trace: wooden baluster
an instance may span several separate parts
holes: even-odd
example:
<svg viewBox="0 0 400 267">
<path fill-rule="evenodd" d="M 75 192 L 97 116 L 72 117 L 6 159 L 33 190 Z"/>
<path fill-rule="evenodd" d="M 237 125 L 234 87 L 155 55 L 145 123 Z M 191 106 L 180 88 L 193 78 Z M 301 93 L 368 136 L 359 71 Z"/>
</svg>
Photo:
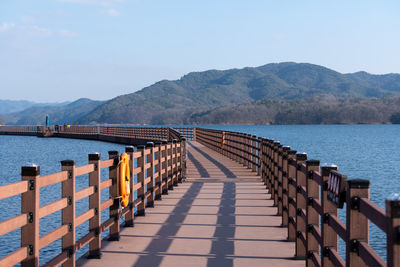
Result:
<svg viewBox="0 0 400 267">
<path fill-rule="evenodd" d="M 260 137 L 259 137 L 256 142 L 257 146 L 257 173 L 260 177 L 262 174 L 262 140 L 264 140 Z"/>
<path fill-rule="evenodd" d="M 146 147 L 146 149 L 150 149 L 150 154 L 147 155 L 147 159 L 146 163 L 150 163 L 150 167 L 147 169 L 147 173 L 146 178 L 150 178 L 150 183 L 147 184 L 147 192 L 150 192 L 150 196 L 147 199 L 147 207 L 154 207 L 154 160 L 154 143 L 152 142 L 147 142 Z"/>
<path fill-rule="evenodd" d="M 301 171 L 300 167 L 307 159 L 307 153 L 297 153 L 296 156 L 297 167 L 296 176 L 296 234 L 296 251 L 295 255 L 296 259 L 305 259 L 306 253 L 306 249 L 305 245 L 301 239 L 301 236 L 306 234 L 306 223 L 303 218 L 301 214 L 306 208 L 306 200 L 301 192 L 301 187 L 306 186 L 306 174 Z"/>
<path fill-rule="evenodd" d="M 273 201 L 274 199 L 274 206 L 277 206 L 278 204 L 278 193 L 277 195 L 278 187 L 278 169 L 279 155 L 279 151 L 282 146 L 279 141 L 275 141 L 273 144 L 273 148 L 272 161 L 273 165 L 272 167 L 272 171 L 271 180 L 272 178 L 271 186 L 272 190 L 271 190 Z"/>
<path fill-rule="evenodd" d="M 100 153 L 88 154 L 89 164 L 94 164 L 94 171 L 89 174 L 89 186 L 94 186 L 94 193 L 89 196 L 89 209 L 94 209 L 94 216 L 89 221 L 89 230 L 95 234 L 95 238 L 90 242 L 89 247 L 89 253 L 88 258 L 94 258 L 99 259 L 101 256 L 101 233 L 100 229 L 101 225 L 101 213 L 100 209 L 101 197 L 100 183 L 101 179 L 100 158 Z"/>
<path fill-rule="evenodd" d="M 160 141 L 155 141 L 155 146 L 158 150 L 155 154 L 155 160 L 158 160 L 158 164 L 156 165 L 155 166 L 155 173 L 159 174 L 158 175 L 158 176 L 155 180 L 156 191 L 157 193 L 155 195 L 155 200 L 161 200 L 162 198 L 162 161 L 162 157 L 161 146 L 162 142 Z"/>
<path fill-rule="evenodd" d="M 61 161 L 62 171 L 68 171 L 68 179 L 62 182 L 62 197 L 67 198 L 68 206 L 62 210 L 62 225 L 68 225 L 68 233 L 62 237 L 62 250 L 67 251 L 69 259 L 63 264 L 63 267 L 70 266 L 75 266 L 75 181 L 76 183 L 75 174 L 75 161 L 71 160 L 65 160 Z"/>
<path fill-rule="evenodd" d="M 181 141 L 181 161 L 182 175 L 182 179 L 185 180 L 187 176 L 187 172 L 186 159 L 187 161 L 186 152 L 186 144 L 187 140 L 186 138 L 182 138 Z"/>
<path fill-rule="evenodd" d="M 400 198 L 399 194 L 391 194 L 386 200 L 386 216 L 388 221 L 387 244 L 387 267 L 400 267 Z"/>
<path fill-rule="evenodd" d="M 162 183 L 164 183 L 163 187 L 162 194 L 167 195 L 168 195 L 168 141 L 166 140 L 162 140 L 162 157 L 164 161 L 162 164 L 162 168 L 164 172 L 164 174 L 162 174 Z"/>
<path fill-rule="evenodd" d="M 134 146 L 126 146 L 124 151 L 128 154 L 129 158 L 130 179 L 130 189 L 129 202 L 128 207 L 129 205 L 129 211 L 125 216 L 125 227 L 133 227 L 134 225 L 134 207 L 133 203 L 134 201 L 134 193 L 133 189 L 134 183 L 134 178 L 133 171 L 135 168 L 135 160 L 133 156 L 134 150 Z"/>
<path fill-rule="evenodd" d="M 39 222 L 40 188 L 38 183 L 40 175 L 40 166 L 25 166 L 21 168 L 21 181 L 28 181 L 28 191 L 21 195 L 21 214 L 28 214 L 28 223 L 21 228 L 21 247 L 28 247 L 28 255 L 26 259 L 21 262 L 21 266 L 24 267 L 32 266 L 37 267 L 39 266 Z"/>
<path fill-rule="evenodd" d="M 321 188 L 321 200 L 323 215 L 321 224 L 322 246 L 321 251 L 322 249 L 321 262 L 322 266 L 329 267 L 334 267 L 333 263 L 329 260 L 329 250 L 333 249 L 337 251 L 337 246 L 338 240 L 337 235 L 335 231 L 328 223 L 329 221 L 329 217 L 333 215 L 337 217 L 337 209 L 335 205 L 328 200 L 327 195 L 328 197 L 327 184 L 329 179 L 329 175 L 332 170 L 338 171 L 338 167 L 335 165 L 330 165 L 326 164 L 326 165 L 321 166 L 321 173 L 323 184 Z"/>
<path fill-rule="evenodd" d="M 282 222 L 282 226 L 287 227 L 287 222 L 288 216 L 287 212 L 288 204 L 288 176 L 287 178 L 288 172 L 288 160 L 287 162 L 288 157 L 288 153 L 286 153 L 290 150 L 290 146 L 284 146 L 283 148 L 282 157 L 282 161 L 281 168 L 282 172 L 281 183 L 281 189 L 280 191 L 281 201 L 278 207 L 278 209 L 281 205 Z"/>
<path fill-rule="evenodd" d="M 109 167 L 109 177 L 112 181 L 112 185 L 109 189 L 109 196 L 113 201 L 113 205 L 109 209 L 109 217 L 114 219 L 114 224 L 110 227 L 110 231 L 108 241 L 119 241 L 120 237 L 119 232 L 120 234 L 119 213 L 119 207 L 120 201 L 117 197 L 119 196 L 118 173 L 119 168 L 118 164 L 119 160 L 119 151 L 108 151 L 109 159 L 114 159 L 115 162 L 113 166 Z"/>
<path fill-rule="evenodd" d="M 139 145 L 138 147 L 137 145 L 137 150 L 141 155 L 137 160 L 138 169 L 139 168 L 141 168 L 141 170 L 137 175 L 137 182 L 141 184 L 141 189 L 140 187 L 137 191 L 137 199 L 141 198 L 141 202 L 137 207 L 137 216 L 145 216 L 145 186 L 144 182 L 145 172 L 144 165 L 145 167 L 145 157 L 144 153 L 145 147 L 144 145 Z"/>
<path fill-rule="evenodd" d="M 347 181 L 346 208 L 346 228 L 347 232 L 346 255 L 346 266 L 364 266 L 365 264 L 361 257 L 359 256 L 358 251 L 358 245 L 361 240 L 368 243 L 369 233 L 369 223 L 367 218 L 359 211 L 360 205 L 359 199 L 364 198 L 369 198 L 369 180 L 356 179 Z"/>
<path fill-rule="evenodd" d="M 317 160 L 307 160 L 306 163 L 307 174 L 306 177 L 307 202 L 306 213 L 306 230 L 307 228 L 306 236 L 307 266 L 315 266 L 315 265 L 311 257 L 312 253 L 319 252 L 319 243 L 312 233 L 314 225 L 319 229 L 319 223 L 320 219 L 319 214 L 312 205 L 313 200 L 320 200 L 320 188 L 318 183 L 312 178 L 313 171 L 320 171 L 320 162 Z"/>
<path fill-rule="evenodd" d="M 178 176 L 177 155 L 177 140 L 175 139 L 173 139 L 172 146 L 172 153 L 171 157 L 172 161 L 172 172 L 173 182 L 173 186 L 178 186 Z"/>
<path fill-rule="evenodd" d="M 297 166 L 296 159 L 296 150 L 290 150 L 286 152 L 288 153 L 288 214 L 288 236 L 287 240 L 292 242 L 296 240 L 296 228 L 295 224 L 296 210 L 295 204 L 296 196 L 296 171 L 297 173 L 296 166 Z M 295 166 L 294 167 L 291 163 L 295 162 Z"/>
<path fill-rule="evenodd" d="M 286 152 L 286 151 L 290 150 L 290 147 L 286 146 L 281 146 L 280 148 L 279 146 L 278 166 L 278 184 L 277 193 L 278 203 L 277 201 L 278 209 L 278 215 L 282 215 L 283 213 L 283 179 L 284 179 L 283 175 L 284 159 L 284 155 Z"/>
</svg>

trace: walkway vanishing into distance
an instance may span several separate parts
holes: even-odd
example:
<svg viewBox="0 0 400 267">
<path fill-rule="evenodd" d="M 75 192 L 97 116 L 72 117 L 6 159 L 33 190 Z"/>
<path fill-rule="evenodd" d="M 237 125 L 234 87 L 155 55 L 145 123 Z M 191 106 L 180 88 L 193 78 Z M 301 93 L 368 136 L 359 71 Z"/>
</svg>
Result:
<svg viewBox="0 0 400 267">
<path fill-rule="evenodd" d="M 189 266 L 305 266 L 305 260 L 294 260 L 295 242 L 286 242 L 287 228 L 280 228 L 281 216 L 276 216 L 277 210 L 268 192 L 257 174 L 222 155 L 196 142 L 188 142 L 187 149 L 187 169 L 188 173 L 186 181 L 164 196 L 162 201 L 157 201 L 154 208 L 146 209 L 146 217 L 135 217 L 135 227 L 122 229 L 119 242 L 103 242 L 101 260 L 81 258 L 77 261 L 78 266 Z"/>
</svg>

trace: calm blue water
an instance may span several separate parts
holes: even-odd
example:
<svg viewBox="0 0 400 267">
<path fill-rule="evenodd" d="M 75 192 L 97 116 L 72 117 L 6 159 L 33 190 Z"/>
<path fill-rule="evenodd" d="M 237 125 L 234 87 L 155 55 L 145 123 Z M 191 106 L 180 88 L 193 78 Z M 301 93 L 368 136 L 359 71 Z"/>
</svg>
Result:
<svg viewBox="0 0 400 267">
<path fill-rule="evenodd" d="M 240 125 L 230 126 L 221 125 L 217 126 L 203 126 L 201 127 L 250 133 L 262 137 L 272 138 L 300 152 L 307 152 L 310 159 L 317 159 L 324 163 L 334 163 L 339 166 L 339 171 L 347 175 L 351 178 L 363 178 L 371 181 L 371 199 L 378 205 L 384 208 L 384 200 L 391 192 L 400 192 L 400 136 L 400 125 L 324 125 L 256 126 Z M 100 152 L 103 160 L 108 158 L 107 150 L 117 150 L 123 153 L 124 145 L 90 141 L 69 139 L 8 136 L 0 136 L 0 185 L 20 181 L 20 169 L 22 165 L 33 163 L 40 165 L 42 175 L 53 173 L 61 170 L 60 161 L 67 159 L 75 159 L 77 167 L 87 164 L 87 153 Z M 20 246 L 20 231 L 16 231 L 0 237 L 0 258 Z M 19 199 L 17 197 L 0 201 L 0 211 L 1 220 L 12 217 L 20 213 Z M 386 251 L 385 247 L 386 241 L 385 235 L 376 227 L 371 226 L 371 244 L 384 258 Z M 61 189 L 59 185 L 54 185 L 41 190 L 41 206 L 60 198 L 61 194 Z M 40 220 L 41 234 L 47 233 L 60 225 L 61 213 L 59 212 Z M 60 240 L 41 251 L 42 263 L 50 259 L 59 252 Z M 88 186 L 87 176 L 80 176 L 77 181 L 77 190 Z M 77 215 L 87 210 L 87 200 L 82 200 L 77 204 Z M 77 229 L 77 238 L 87 233 L 88 225 L 84 224 Z M 108 192 L 103 190 L 103 200 L 108 199 Z M 102 172 L 103 179 L 107 179 L 107 169 Z M 340 249 L 343 254 L 344 244 L 340 243 Z M 104 213 L 103 219 L 107 218 L 108 214 Z M 340 217 L 344 221 L 343 211 Z"/>
</svg>

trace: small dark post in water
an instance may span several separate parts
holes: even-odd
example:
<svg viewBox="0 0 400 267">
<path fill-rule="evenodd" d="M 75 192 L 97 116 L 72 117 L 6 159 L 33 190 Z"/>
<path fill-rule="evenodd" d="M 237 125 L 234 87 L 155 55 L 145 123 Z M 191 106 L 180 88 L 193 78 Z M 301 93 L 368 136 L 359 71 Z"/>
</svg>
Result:
<svg viewBox="0 0 400 267">
<path fill-rule="evenodd" d="M 75 181 L 76 183 L 75 174 L 75 161 L 71 160 L 65 160 L 61 161 L 62 171 L 68 171 L 68 179 L 62 182 L 62 197 L 67 199 L 68 206 L 62 209 L 62 225 L 68 225 L 68 233 L 62 237 L 62 250 L 67 252 L 70 258 L 62 266 L 75 266 L 75 251 L 74 247 L 75 243 Z"/>
<path fill-rule="evenodd" d="M 327 266 L 333 266 L 329 258 L 329 254 L 325 253 L 330 249 L 333 249 L 337 251 L 338 247 L 338 240 L 337 235 L 334 229 L 328 224 L 330 216 L 337 216 L 338 212 L 336 207 L 333 203 L 328 200 L 327 195 L 328 195 L 327 186 L 328 181 L 331 170 L 337 171 L 338 167 L 335 165 L 322 165 L 321 168 L 321 174 L 323 183 L 322 188 L 321 195 L 321 199 L 323 214 L 321 225 L 322 229 L 321 228 L 322 242 L 322 266 L 326 267 Z"/>
<path fill-rule="evenodd" d="M 346 254 L 346 266 L 364 266 L 364 262 L 359 255 L 358 251 L 359 243 L 364 242 L 368 243 L 369 235 L 369 225 L 368 220 L 360 211 L 360 198 L 369 198 L 369 184 L 370 186 L 369 180 L 355 179 L 347 181 L 346 212 L 346 227 L 347 231 Z"/>
<path fill-rule="evenodd" d="M 387 267 L 400 267 L 400 194 L 391 194 L 386 200 L 386 216 L 388 219 L 387 247 Z"/>
<path fill-rule="evenodd" d="M 116 197 L 119 195 L 118 184 L 118 171 L 119 169 L 118 164 L 115 164 L 113 166 L 109 167 L 109 177 L 112 181 L 112 185 L 109 190 L 109 192 L 110 198 L 114 199 L 113 205 L 110 207 L 109 214 L 110 218 L 114 218 L 114 223 L 110 228 L 109 241 L 119 241 L 120 237 L 119 234 L 120 230 L 119 217 L 119 204 L 120 200 Z M 118 151 L 110 151 L 108 152 L 109 156 L 109 159 L 114 159 L 117 163 L 118 161 L 118 155 L 119 155 Z"/>
<path fill-rule="evenodd" d="M 308 256 L 314 253 L 319 253 L 319 244 L 312 232 L 313 232 L 315 228 L 319 231 L 319 214 L 313 206 L 313 202 L 320 199 L 320 188 L 318 183 L 314 180 L 312 176 L 314 171 L 319 171 L 320 167 L 320 162 L 317 160 L 306 160 L 306 168 L 307 172 L 306 177 L 307 205 L 306 210 L 306 240 L 307 262 L 307 266 L 315 266 L 313 260 Z"/>
<path fill-rule="evenodd" d="M 134 225 L 134 204 L 133 206 L 134 198 L 134 193 L 133 189 L 134 185 L 134 178 L 133 171 L 135 168 L 134 158 L 133 155 L 134 151 L 134 147 L 132 146 L 126 146 L 124 151 L 128 154 L 129 158 L 130 179 L 130 185 L 129 206 L 129 211 L 125 216 L 125 227 L 133 227 Z"/>
<path fill-rule="evenodd" d="M 137 162 L 138 168 L 141 168 L 141 170 L 137 175 L 137 182 L 142 185 L 141 188 L 138 189 L 137 198 L 142 200 L 140 204 L 138 205 L 137 210 L 137 216 L 145 216 L 145 187 L 144 182 L 145 168 L 144 170 L 145 162 L 145 157 L 144 152 L 145 146 L 143 145 L 139 145 L 138 147 L 137 145 L 137 150 L 141 155 L 138 159 L 137 157 Z"/>
<path fill-rule="evenodd" d="M 101 258 L 101 233 L 100 229 L 101 223 L 101 216 L 100 205 L 101 201 L 100 178 L 101 173 L 100 166 L 100 153 L 88 154 L 89 164 L 94 164 L 94 171 L 89 174 L 89 186 L 94 186 L 94 193 L 89 196 L 89 209 L 94 209 L 94 215 L 89 221 L 89 230 L 95 233 L 95 238 L 90 242 L 89 247 L 90 245 L 89 252 L 89 258 Z"/>
<path fill-rule="evenodd" d="M 26 259 L 20 263 L 22 267 L 28 267 L 32 266 L 37 267 L 39 266 L 39 206 L 40 190 L 38 182 L 40 175 L 40 166 L 23 166 L 21 170 L 22 181 L 28 181 L 28 191 L 22 194 L 21 201 L 21 214 L 28 214 L 28 223 L 21 228 L 21 247 L 28 247 L 28 255 Z"/>
</svg>

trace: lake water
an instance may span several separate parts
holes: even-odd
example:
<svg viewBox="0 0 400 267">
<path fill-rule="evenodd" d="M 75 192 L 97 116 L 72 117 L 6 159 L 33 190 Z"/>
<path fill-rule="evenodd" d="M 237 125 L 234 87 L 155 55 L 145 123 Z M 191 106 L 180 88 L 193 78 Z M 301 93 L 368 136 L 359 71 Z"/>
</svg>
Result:
<svg viewBox="0 0 400 267">
<path fill-rule="evenodd" d="M 250 133 L 262 137 L 272 138 L 300 152 L 308 152 L 308 159 L 317 159 L 324 163 L 333 163 L 339 166 L 339 170 L 350 178 L 359 178 L 371 180 L 371 199 L 378 205 L 384 208 L 384 200 L 391 193 L 400 191 L 400 125 L 279 125 L 263 126 L 232 125 L 202 126 L 201 127 Z M 121 145 L 94 141 L 54 138 L 44 138 L 11 136 L 0 136 L 0 185 L 20 181 L 20 166 L 34 163 L 41 166 L 41 174 L 44 175 L 56 172 L 61 170 L 60 161 L 67 159 L 75 159 L 77 167 L 87 164 L 87 157 L 89 153 L 100 152 L 103 160 L 108 158 L 107 150 L 116 150 L 123 152 L 125 146 Z M 15 231 L 0 237 L 0 258 L 20 246 L 19 231 Z M 1 206 L 0 213 L 2 220 L 15 216 L 20 213 L 19 199 L 16 197 L 0 201 Z M 386 237 L 376 226 L 371 226 L 371 245 L 385 259 L 386 247 Z M 54 229 L 60 225 L 61 213 L 58 212 L 41 220 L 41 235 Z M 59 198 L 61 190 L 59 184 L 45 188 L 40 194 L 47 197 L 41 199 L 41 206 L 51 202 Z M 41 251 L 42 263 L 50 259 L 59 252 L 60 240 Z M 77 181 L 77 190 L 88 186 L 87 176 L 80 176 Z M 77 214 L 81 213 L 87 209 L 87 201 L 81 200 L 77 206 Z M 83 224 L 77 230 L 77 239 L 85 233 L 89 225 Z M 109 197 L 106 189 L 103 193 L 103 201 Z M 107 179 L 107 169 L 102 172 L 103 179 Z M 344 247 L 342 241 L 339 245 L 342 255 Z M 339 217 L 344 221 L 344 215 L 342 210 Z M 106 219 L 108 215 L 104 213 L 102 219 Z"/>
</svg>

